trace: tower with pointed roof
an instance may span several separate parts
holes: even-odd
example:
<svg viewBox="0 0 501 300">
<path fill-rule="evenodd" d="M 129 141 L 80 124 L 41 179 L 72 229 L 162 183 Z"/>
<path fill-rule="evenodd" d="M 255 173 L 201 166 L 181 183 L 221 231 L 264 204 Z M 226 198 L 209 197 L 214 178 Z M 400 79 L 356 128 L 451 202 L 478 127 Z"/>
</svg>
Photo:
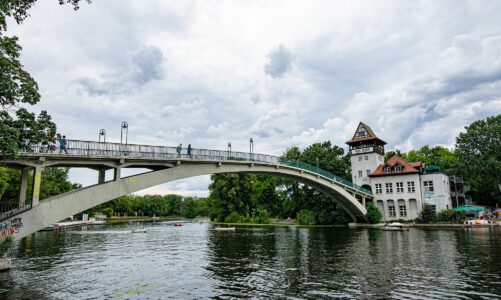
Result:
<svg viewBox="0 0 501 300">
<path fill-rule="evenodd" d="M 384 146 L 387 143 L 378 138 L 372 129 L 367 124 L 360 122 L 352 139 L 346 142 L 349 146 L 349 150 L 351 155 L 352 177 L 352 182 L 360 186 L 369 187 L 371 186 L 369 174 L 376 170 L 378 166 L 384 163 Z"/>
</svg>

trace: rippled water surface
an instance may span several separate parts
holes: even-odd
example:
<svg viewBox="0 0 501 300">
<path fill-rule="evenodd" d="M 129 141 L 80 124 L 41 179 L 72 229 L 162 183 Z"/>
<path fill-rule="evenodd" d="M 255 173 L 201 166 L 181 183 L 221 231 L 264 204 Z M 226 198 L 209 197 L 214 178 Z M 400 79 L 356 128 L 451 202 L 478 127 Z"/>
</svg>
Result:
<svg viewBox="0 0 501 300">
<path fill-rule="evenodd" d="M 130 234 L 130 225 L 96 226 L 79 231 L 53 232 L 39 232 L 15 244 L 9 254 L 13 259 L 13 271 L 0 273 L 0 287 L 10 291 L 0 295 L 5 299 L 150 299 L 259 298 L 322 299 L 333 298 L 358 299 L 501 299 L 501 228 L 487 228 L 440 230 L 412 229 L 408 232 L 385 232 L 374 229 L 270 227 L 240 227 L 234 232 L 212 231 L 209 224 L 187 223 L 182 227 L 175 227 L 167 223 L 149 223 L 147 234 Z"/>
</svg>

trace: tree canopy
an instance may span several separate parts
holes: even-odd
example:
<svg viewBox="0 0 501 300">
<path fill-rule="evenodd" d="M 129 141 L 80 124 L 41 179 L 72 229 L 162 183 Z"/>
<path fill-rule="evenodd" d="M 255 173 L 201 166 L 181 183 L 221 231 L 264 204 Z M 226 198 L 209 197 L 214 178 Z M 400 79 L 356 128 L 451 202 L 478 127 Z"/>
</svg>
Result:
<svg viewBox="0 0 501 300">
<path fill-rule="evenodd" d="M 19 25 L 29 16 L 29 9 L 35 4 L 37 0 L 1 0 L 0 5 L 0 134 L 2 138 L 0 142 L 0 156 L 15 157 L 19 148 L 24 148 L 41 143 L 47 144 L 55 141 L 56 126 L 47 112 L 43 111 L 38 115 L 29 111 L 27 107 L 37 104 L 41 98 L 36 81 L 24 68 L 20 61 L 21 49 L 17 37 L 11 37 L 4 35 L 7 28 L 7 18 L 12 16 Z M 80 0 L 58 0 L 60 4 L 70 3 L 76 11 L 79 7 Z"/>
</svg>

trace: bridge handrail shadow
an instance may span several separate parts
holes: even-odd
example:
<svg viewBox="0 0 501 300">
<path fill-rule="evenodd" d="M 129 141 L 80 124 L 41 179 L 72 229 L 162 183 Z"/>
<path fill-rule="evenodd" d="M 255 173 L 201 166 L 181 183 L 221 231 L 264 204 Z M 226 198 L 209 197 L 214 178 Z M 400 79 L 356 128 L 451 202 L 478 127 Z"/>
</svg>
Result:
<svg viewBox="0 0 501 300">
<path fill-rule="evenodd" d="M 269 155 L 252 153 L 232 151 L 192 148 L 191 155 L 187 155 L 187 149 L 183 148 L 181 154 L 178 154 L 177 147 L 157 146 L 151 145 L 129 144 L 75 140 L 67 140 L 67 154 L 72 155 L 118 157 L 141 158 L 161 158 L 174 159 L 178 158 L 187 159 L 219 160 L 257 162 L 261 162 L 273 164 L 284 165 L 300 169 L 320 175 L 363 193 L 372 196 L 372 192 L 332 173 L 312 165 L 298 161 L 284 159 L 280 157 Z M 55 150 L 45 145 L 32 146 L 28 149 L 20 149 L 19 153 L 58 153 L 59 149 Z"/>
</svg>

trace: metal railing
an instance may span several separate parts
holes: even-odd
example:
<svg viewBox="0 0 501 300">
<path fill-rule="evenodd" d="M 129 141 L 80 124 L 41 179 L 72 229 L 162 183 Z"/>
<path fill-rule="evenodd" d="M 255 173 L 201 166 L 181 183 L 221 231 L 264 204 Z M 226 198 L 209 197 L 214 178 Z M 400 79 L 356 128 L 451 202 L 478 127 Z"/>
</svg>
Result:
<svg viewBox="0 0 501 300">
<path fill-rule="evenodd" d="M 71 155 L 119 157 L 138 158 L 160 158 L 174 159 L 178 158 L 187 159 L 203 160 L 261 162 L 273 164 L 280 164 L 314 173 L 335 181 L 342 185 L 366 194 L 372 196 L 372 192 L 334 174 L 309 164 L 298 161 L 288 160 L 275 156 L 260 154 L 242 152 L 191 148 L 191 154 L 187 154 L 187 148 L 182 148 L 179 153 L 177 147 L 156 146 L 148 145 L 128 144 L 73 140 L 67 140 L 66 152 L 61 150 L 53 145 L 43 145 L 33 146 L 28 149 L 21 149 L 19 153 L 61 153 Z"/>
</svg>

